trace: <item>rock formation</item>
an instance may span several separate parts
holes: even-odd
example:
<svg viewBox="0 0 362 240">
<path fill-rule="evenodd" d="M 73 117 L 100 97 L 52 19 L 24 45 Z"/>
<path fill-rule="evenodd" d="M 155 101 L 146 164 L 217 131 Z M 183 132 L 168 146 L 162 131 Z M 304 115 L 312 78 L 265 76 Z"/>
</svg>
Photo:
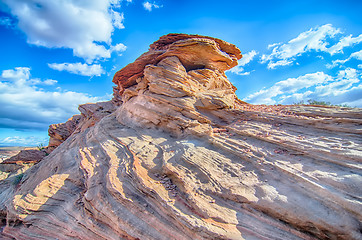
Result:
<svg viewBox="0 0 362 240">
<path fill-rule="evenodd" d="M 96 103 L 91 103 L 80 105 L 78 109 L 82 114 L 72 116 L 67 122 L 58 124 L 54 124 L 50 125 L 48 131 L 49 139 L 49 143 L 47 149 L 48 153 L 52 151 L 62 143 L 71 135 L 75 132 L 81 132 L 90 127 L 94 126 L 95 123 L 100 121 L 103 117 L 108 115 L 114 111 L 115 111 L 115 105 L 110 102 L 100 102 Z"/>
<path fill-rule="evenodd" d="M 16 155 L 9 158 L 2 162 L 2 164 L 21 164 L 36 163 L 40 161 L 46 156 L 46 152 L 44 151 L 32 149 L 25 149 L 27 150 L 22 150 Z"/>
<path fill-rule="evenodd" d="M 233 45 L 217 39 L 197 35 L 171 34 L 162 37 L 150 46 L 151 50 L 115 74 L 114 81 L 117 85 L 114 98 L 111 102 L 80 107 L 82 116 L 75 116 L 66 123 L 49 127 L 50 143 L 54 150 L 40 162 L 27 170 L 15 185 L 16 175 L 10 175 L 0 181 L 0 216 L 3 222 L 2 237 L 12 239 L 240 239 L 361 239 L 362 219 L 362 137 L 362 109 L 309 106 L 274 106 L 252 105 L 241 102 L 235 95 L 235 89 L 223 72 L 236 65 L 241 56 L 239 49 Z"/>
</svg>

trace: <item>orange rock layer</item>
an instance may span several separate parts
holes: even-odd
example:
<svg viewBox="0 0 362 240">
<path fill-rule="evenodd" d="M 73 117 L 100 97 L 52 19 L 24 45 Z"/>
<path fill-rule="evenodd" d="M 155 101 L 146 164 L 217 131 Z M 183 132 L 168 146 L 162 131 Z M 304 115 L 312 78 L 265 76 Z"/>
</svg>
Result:
<svg viewBox="0 0 362 240">
<path fill-rule="evenodd" d="M 177 56 L 187 70 L 198 68 L 215 68 L 223 71 L 231 68 L 237 65 L 237 60 L 242 57 L 240 50 L 234 45 L 221 40 L 205 36 L 181 34 L 167 34 L 151 45 L 149 51 L 140 56 L 135 62 L 129 64 L 115 74 L 113 81 L 118 87 L 118 91 L 122 92 L 126 88 L 136 84 L 137 78 L 142 77 L 145 66 L 151 64 L 155 65 L 163 59 L 172 56 Z"/>
</svg>

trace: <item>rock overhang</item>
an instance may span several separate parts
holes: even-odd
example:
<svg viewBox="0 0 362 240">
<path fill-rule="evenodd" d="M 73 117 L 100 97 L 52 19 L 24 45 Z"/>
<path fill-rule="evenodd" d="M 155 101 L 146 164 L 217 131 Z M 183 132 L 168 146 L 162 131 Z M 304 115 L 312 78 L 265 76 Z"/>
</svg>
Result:
<svg viewBox="0 0 362 240">
<path fill-rule="evenodd" d="M 216 70 L 223 72 L 237 65 L 237 61 L 242 57 L 241 51 L 234 45 L 219 39 L 206 36 L 182 34 L 170 34 L 163 36 L 157 41 L 150 45 L 149 51 L 143 54 L 132 63 L 129 64 L 114 75 L 113 82 L 117 85 L 117 89 L 120 94 L 124 91 L 124 89 L 137 84 L 137 79 L 143 75 L 145 66 L 150 65 L 156 65 L 165 58 L 175 56 L 178 58 L 187 71 L 206 68 Z"/>
</svg>

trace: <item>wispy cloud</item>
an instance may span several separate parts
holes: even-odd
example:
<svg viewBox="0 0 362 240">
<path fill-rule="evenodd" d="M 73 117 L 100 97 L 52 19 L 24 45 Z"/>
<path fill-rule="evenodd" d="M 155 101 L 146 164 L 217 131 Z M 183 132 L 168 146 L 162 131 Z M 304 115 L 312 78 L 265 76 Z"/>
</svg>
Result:
<svg viewBox="0 0 362 240">
<path fill-rule="evenodd" d="M 79 63 L 52 63 L 47 65 L 54 70 L 62 71 L 66 71 L 75 74 L 85 76 L 99 76 L 104 73 L 104 71 L 101 65 L 97 64 L 90 65 L 83 63 L 85 64 Z"/>
<path fill-rule="evenodd" d="M 48 139 L 47 137 L 41 137 L 31 136 L 27 137 L 21 136 L 11 136 L 13 137 L 8 137 L 1 139 L 0 140 L 0 146 L 37 146 L 41 144 L 46 145 L 47 145 Z"/>
<path fill-rule="evenodd" d="M 143 6 L 146 10 L 151 12 L 153 9 L 153 8 L 157 8 L 155 9 L 162 7 L 162 5 L 157 5 L 155 2 L 153 3 L 147 1 L 143 3 Z"/>
<path fill-rule="evenodd" d="M 252 72 L 245 72 L 244 70 L 244 66 L 250 63 L 258 53 L 254 50 L 251 51 L 245 54 L 243 54 L 243 56 L 238 62 L 238 66 L 234 67 L 229 71 L 238 75 L 248 75 Z"/>
<path fill-rule="evenodd" d="M 123 14 L 117 11 L 121 0 L 106 0 L 100 1 L 96 0 L 82 1 L 73 0 L 63 1 L 52 1 L 2 0 L 10 9 L 12 15 L 18 19 L 18 27 L 26 34 L 28 43 L 49 48 L 67 48 L 72 49 L 74 55 L 83 58 L 90 64 L 93 60 L 110 58 L 111 52 L 112 34 L 116 27 L 120 29 L 124 28 L 123 22 L 124 18 Z"/>
<path fill-rule="evenodd" d="M 316 28 L 313 28 L 307 31 L 300 34 L 295 38 L 284 44 L 280 44 L 270 45 L 267 47 L 272 49 L 272 53 L 268 54 L 263 54 L 261 58 L 261 63 L 267 63 L 269 69 L 274 69 L 279 66 L 291 65 L 298 55 L 299 56 L 305 52 L 314 51 L 328 51 L 327 45 L 328 45 L 327 39 L 332 38 L 337 34 L 342 32 L 338 29 L 334 28 L 331 24 L 327 24 Z"/>
<path fill-rule="evenodd" d="M 328 52 L 332 55 L 338 53 L 343 53 L 343 48 L 352 46 L 361 42 L 362 42 L 362 34 L 354 38 L 353 39 L 352 35 L 347 36 L 340 39 L 339 42 L 326 50 Z"/>
<path fill-rule="evenodd" d="M 360 50 L 360 51 L 352 53 L 347 59 L 341 60 L 334 60 L 333 59 L 332 64 L 327 64 L 327 68 L 331 68 L 335 67 L 339 65 L 343 65 L 344 64 L 352 59 L 357 59 L 362 61 L 362 50 Z"/>
<path fill-rule="evenodd" d="M 57 80 L 49 79 L 45 79 L 47 80 L 43 81 L 44 84 L 49 86 L 57 84 L 59 82 Z"/>
<path fill-rule="evenodd" d="M 272 43 L 274 44 L 269 44 L 267 47 L 267 49 L 269 49 L 273 48 L 282 44 L 283 43 Z"/>
<path fill-rule="evenodd" d="M 96 102 L 103 99 L 97 97 L 93 97 L 88 94 L 70 91 L 47 91 L 39 87 L 40 85 L 55 84 L 55 80 L 48 79 L 44 81 L 31 78 L 30 68 L 24 67 L 17 68 L 2 71 L 0 78 L 0 103 L 1 107 L 0 116 L 0 128 L 8 128 L 21 130 L 36 129 L 46 130 L 50 124 L 64 121 L 71 116 L 78 113 L 78 105 L 89 102 Z"/>
<path fill-rule="evenodd" d="M 347 69 L 339 71 L 336 76 L 329 75 L 323 72 L 319 72 L 307 74 L 294 78 L 288 78 L 287 80 L 279 81 L 269 88 L 261 90 L 248 96 L 242 100 L 257 104 L 274 104 L 278 103 L 283 104 L 290 104 L 304 100 L 313 99 L 315 100 L 332 102 L 334 104 L 349 104 L 347 105 L 362 107 L 362 87 L 361 74 L 358 70 L 351 68 L 347 68 Z"/>
<path fill-rule="evenodd" d="M 251 51 L 245 54 L 243 54 L 243 57 L 238 61 L 238 65 L 240 66 L 244 66 L 246 65 L 254 59 L 254 58 L 258 53 L 254 50 Z"/>
<path fill-rule="evenodd" d="M 112 16 L 112 20 L 113 26 L 119 29 L 124 29 L 125 27 L 123 23 L 124 21 L 124 14 L 122 13 L 117 12 L 113 10 L 111 10 Z"/>
<path fill-rule="evenodd" d="M 269 54 L 263 54 L 260 59 L 260 63 L 267 63 L 268 69 L 274 69 L 278 67 L 283 66 L 292 65 L 296 59 L 298 57 L 307 52 L 315 51 L 316 52 L 323 52 L 328 53 L 332 55 L 339 53 L 343 53 L 343 49 L 358 44 L 362 42 L 362 34 L 356 37 L 351 36 L 353 35 L 346 36 L 342 36 L 341 30 L 334 27 L 330 24 L 327 24 L 311 29 L 298 35 L 296 38 L 292 39 L 286 43 L 277 43 L 268 45 L 268 49 L 273 51 Z M 331 39 L 337 39 L 338 41 L 337 43 L 331 46 Z M 339 37 L 339 41 L 337 37 L 337 36 Z"/>
<path fill-rule="evenodd" d="M 262 104 L 274 104 L 277 102 L 274 98 L 278 96 L 295 93 L 303 89 L 305 90 L 313 86 L 314 86 L 331 81 L 332 79 L 330 76 L 322 72 L 315 72 L 317 73 L 308 74 L 301 76 L 297 78 L 289 78 L 286 80 L 280 81 L 276 83 L 271 87 L 267 89 L 263 89 L 246 97 L 244 100 L 249 101 L 252 103 Z"/>
</svg>

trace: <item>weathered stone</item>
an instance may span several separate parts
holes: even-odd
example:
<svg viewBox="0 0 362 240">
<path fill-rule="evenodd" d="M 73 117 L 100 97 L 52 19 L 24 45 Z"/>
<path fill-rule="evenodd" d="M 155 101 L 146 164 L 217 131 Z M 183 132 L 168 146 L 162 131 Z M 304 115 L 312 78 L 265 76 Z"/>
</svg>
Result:
<svg viewBox="0 0 362 240">
<path fill-rule="evenodd" d="M 91 103 L 80 105 L 78 109 L 82 113 L 79 115 L 75 115 L 70 118 L 67 122 L 58 124 L 53 124 L 49 126 L 48 133 L 49 137 L 50 137 L 48 146 L 46 151 L 49 153 L 52 151 L 62 143 L 72 134 L 75 132 L 83 131 L 101 120 L 104 116 L 108 115 L 114 111 L 115 111 L 115 106 L 110 100 L 109 102 L 105 102 Z"/>
<path fill-rule="evenodd" d="M 128 65 L 116 73 L 112 81 L 118 86 L 118 90 L 122 93 L 124 89 L 136 84 L 138 78 L 143 76 L 144 70 L 146 65 L 156 65 L 165 58 L 175 56 L 180 60 L 187 71 L 195 69 L 204 68 L 216 69 L 222 71 L 227 70 L 237 65 L 237 60 L 242 57 L 240 50 L 234 45 L 218 39 L 205 36 L 180 34 L 170 34 L 160 38 L 158 41 L 150 45 L 149 51 L 140 56 L 136 61 Z"/>
<path fill-rule="evenodd" d="M 82 115 L 73 115 L 67 122 L 63 123 L 49 125 L 48 134 L 50 137 L 48 147 L 53 148 L 57 147 L 69 137 L 75 130 L 82 119 Z"/>
<path fill-rule="evenodd" d="M 18 154 L 3 161 L 2 164 L 21 164 L 36 163 L 42 160 L 46 155 L 47 154 L 45 150 L 40 150 L 31 149 L 27 150 L 21 150 Z"/>
<path fill-rule="evenodd" d="M 236 101 L 235 89 L 226 77 L 220 70 L 202 69 L 187 71 L 177 56 L 174 56 L 165 58 L 156 65 L 147 65 L 144 71 L 144 75 L 136 86 L 127 88 L 123 94 L 122 105 L 117 111 L 117 119 L 122 123 L 131 126 L 162 129 L 176 136 L 180 136 L 186 134 L 211 134 L 210 119 L 199 111 L 209 111 L 211 115 L 213 110 L 228 109 L 234 108 Z"/>
<path fill-rule="evenodd" d="M 362 205 L 362 171 L 361 109 L 308 106 L 270 106 L 245 104 L 236 97 L 234 88 L 223 72 L 226 60 L 220 65 L 204 62 L 206 67 L 192 70 L 187 66 L 187 52 L 182 49 L 182 55 L 165 56 L 158 61 L 142 62 L 143 66 L 134 72 L 132 81 L 117 81 L 124 90 L 118 93 L 117 110 L 113 112 L 114 106 L 86 105 L 81 106 L 81 121 L 77 124 L 68 124 L 73 131 L 63 131 L 70 134 L 51 154 L 26 172 L 20 183 L 11 185 L 11 179 L 0 180 L 0 218 L 7 219 L 2 235 L 18 239 L 225 239 L 361 239 Z M 165 52 L 175 46 L 200 37 L 181 35 L 166 35 L 150 46 L 152 50 Z M 211 44 L 231 56 L 234 47 L 218 40 L 203 37 L 194 45 Z"/>
</svg>

